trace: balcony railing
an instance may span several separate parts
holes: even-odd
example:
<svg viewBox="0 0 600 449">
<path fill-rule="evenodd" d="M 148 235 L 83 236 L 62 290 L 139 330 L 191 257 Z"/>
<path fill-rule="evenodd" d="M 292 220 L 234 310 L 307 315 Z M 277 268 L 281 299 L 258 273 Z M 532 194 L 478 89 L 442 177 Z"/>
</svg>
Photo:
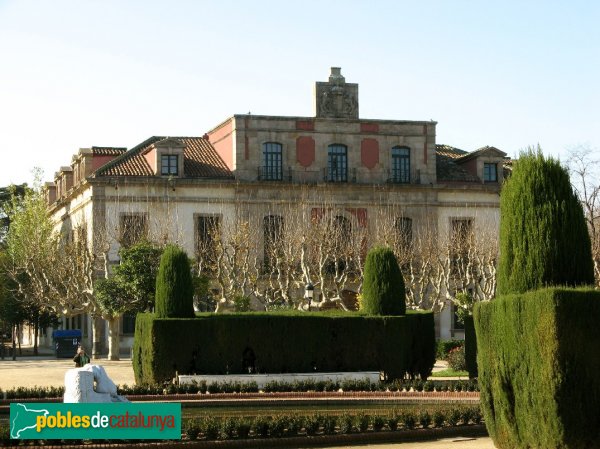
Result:
<svg viewBox="0 0 600 449">
<path fill-rule="evenodd" d="M 387 182 L 395 184 L 420 184 L 420 170 L 417 169 L 411 170 L 408 173 L 403 171 L 389 169 L 388 171 Z"/>
<path fill-rule="evenodd" d="M 343 172 L 333 171 L 329 168 L 323 168 L 322 170 L 324 182 L 347 183 L 357 183 L 357 172 L 356 168 L 350 168 Z"/>
<path fill-rule="evenodd" d="M 283 181 L 292 182 L 292 172 L 291 168 L 284 169 L 281 167 L 274 167 L 269 166 L 265 167 L 258 167 L 258 180 L 263 181 Z"/>
<path fill-rule="evenodd" d="M 357 168 L 348 168 L 347 173 L 332 172 L 327 168 L 299 169 L 272 167 L 261 167 L 257 167 L 257 179 L 260 181 L 271 182 L 318 183 L 324 182 L 329 183 L 365 183 L 369 184 L 386 183 L 402 185 L 420 184 L 420 170 L 416 169 L 410 171 L 409 176 L 403 173 L 404 177 L 397 171 L 391 169 L 363 177 L 362 174 L 358 180 L 358 172 Z"/>
</svg>

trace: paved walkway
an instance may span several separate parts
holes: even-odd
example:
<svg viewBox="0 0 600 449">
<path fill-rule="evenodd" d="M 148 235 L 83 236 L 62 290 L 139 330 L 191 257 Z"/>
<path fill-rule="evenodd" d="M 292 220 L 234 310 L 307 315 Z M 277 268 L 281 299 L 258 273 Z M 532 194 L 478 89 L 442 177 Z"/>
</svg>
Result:
<svg viewBox="0 0 600 449">
<path fill-rule="evenodd" d="M 38 357 L 19 358 L 15 361 L 6 359 L 0 362 L 0 389 L 5 390 L 17 387 L 50 386 L 64 386 L 64 377 L 66 370 L 76 367 L 74 363 L 71 359 L 57 359 L 51 356 L 40 356 Z M 98 364 L 104 367 L 109 377 L 117 384 L 123 385 L 124 384 L 130 385 L 134 384 L 134 377 L 132 365 L 130 358 L 119 361 L 110 361 L 106 359 L 93 359 L 92 363 Z"/>
<path fill-rule="evenodd" d="M 457 437 L 424 442 L 391 443 L 385 444 L 373 444 L 350 446 L 327 447 L 327 449 L 343 449 L 358 448 L 381 449 L 444 449 L 448 448 L 453 449 L 496 449 L 490 437 L 466 438 Z"/>
</svg>

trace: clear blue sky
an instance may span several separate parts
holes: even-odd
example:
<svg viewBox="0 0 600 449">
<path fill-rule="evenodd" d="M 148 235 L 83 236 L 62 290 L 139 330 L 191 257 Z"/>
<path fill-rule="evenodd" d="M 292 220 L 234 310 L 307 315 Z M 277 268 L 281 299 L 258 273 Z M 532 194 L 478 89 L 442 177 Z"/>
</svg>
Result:
<svg viewBox="0 0 600 449">
<path fill-rule="evenodd" d="M 470 151 L 491 144 L 513 156 L 524 147 L 540 143 L 546 152 L 563 156 L 567 148 L 585 143 L 600 152 L 600 2 L 592 1 L 348 1 L 138 1 L 104 0 L 50 1 L 0 0 L 0 155 L 0 185 L 30 181 L 32 167 L 41 167 L 49 181 L 60 165 L 67 165 L 79 148 L 100 145 L 132 147 L 152 135 L 200 135 L 235 113 L 312 116 L 312 92 L 314 81 L 327 79 L 330 66 L 340 66 L 347 81 L 359 83 L 360 113 L 362 118 L 438 121 L 437 141 Z"/>
</svg>

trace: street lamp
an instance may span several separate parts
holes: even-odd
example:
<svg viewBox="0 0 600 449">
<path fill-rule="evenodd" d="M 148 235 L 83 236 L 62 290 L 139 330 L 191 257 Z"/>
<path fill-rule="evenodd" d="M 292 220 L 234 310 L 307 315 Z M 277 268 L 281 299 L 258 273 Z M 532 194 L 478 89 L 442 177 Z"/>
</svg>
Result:
<svg viewBox="0 0 600 449">
<path fill-rule="evenodd" d="M 310 310 L 311 303 L 314 295 L 314 287 L 310 281 L 306 284 L 304 297 L 308 300 L 308 310 Z"/>
</svg>

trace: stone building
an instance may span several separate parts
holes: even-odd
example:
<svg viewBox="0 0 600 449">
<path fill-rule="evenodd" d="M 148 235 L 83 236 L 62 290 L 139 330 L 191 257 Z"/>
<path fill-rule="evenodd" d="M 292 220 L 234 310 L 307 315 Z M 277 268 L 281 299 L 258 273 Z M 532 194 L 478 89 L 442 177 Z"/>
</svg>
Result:
<svg viewBox="0 0 600 449">
<path fill-rule="evenodd" d="M 358 84 L 346 83 L 339 68 L 332 68 L 328 82 L 316 82 L 314 94 L 315 114 L 311 117 L 290 117 L 243 114 L 230 117 L 200 137 L 152 137 L 133 148 L 95 147 L 79 150 L 69 166 L 61 167 L 46 189 L 50 211 L 60 230 L 70 231 L 77 226 L 85 226 L 90 244 L 99 238 L 99 229 L 103 230 L 110 264 L 117 264 L 119 245 L 130 243 L 142 233 L 160 242 L 173 241 L 184 247 L 190 256 L 197 255 L 206 241 L 215 238 L 207 229 L 219 229 L 219 240 L 234 232 L 240 214 L 247 218 L 257 258 L 268 259 L 267 249 L 273 242 L 274 228 L 289 222 L 285 215 L 291 210 L 300 210 L 304 221 L 310 222 L 331 215 L 349 233 L 361 231 L 360 250 L 378 241 L 382 226 L 382 216 L 392 214 L 392 227 L 411 237 L 426 229 L 429 241 L 445 248 L 454 233 L 480 234 L 491 230 L 496 241 L 499 212 L 499 196 L 505 153 L 491 146 L 468 152 L 436 143 L 436 121 L 383 120 L 359 118 Z M 441 338 L 461 337 L 448 301 L 441 299 L 447 306 L 437 315 L 437 333 Z M 65 327 L 83 328 L 87 338 L 91 338 L 91 323 L 83 316 L 65 318 Z M 130 347 L 133 328 L 131 319 L 125 319 L 121 325 L 121 349 Z M 319 278 L 305 272 L 301 278 L 295 279 L 296 294 L 302 295 L 303 278 L 315 284 L 319 298 Z M 358 289 L 357 279 L 344 286 L 345 294 Z M 453 296 L 454 291 L 445 291 L 445 297 Z"/>
</svg>

